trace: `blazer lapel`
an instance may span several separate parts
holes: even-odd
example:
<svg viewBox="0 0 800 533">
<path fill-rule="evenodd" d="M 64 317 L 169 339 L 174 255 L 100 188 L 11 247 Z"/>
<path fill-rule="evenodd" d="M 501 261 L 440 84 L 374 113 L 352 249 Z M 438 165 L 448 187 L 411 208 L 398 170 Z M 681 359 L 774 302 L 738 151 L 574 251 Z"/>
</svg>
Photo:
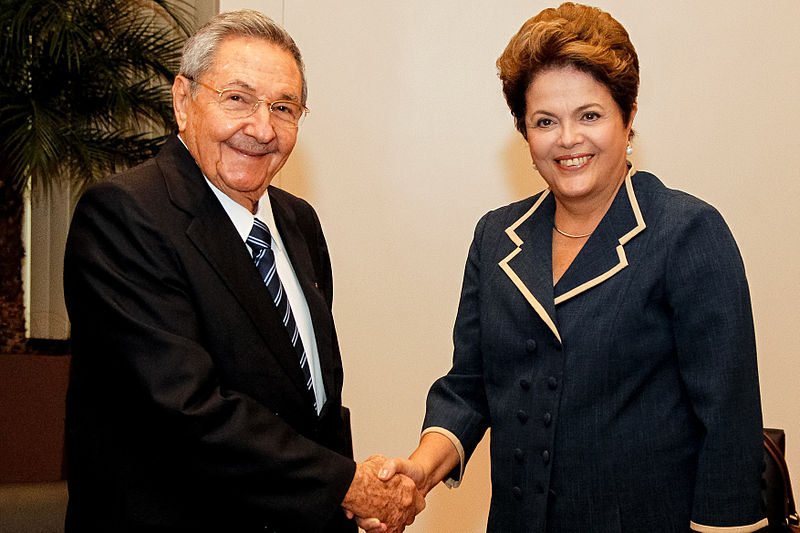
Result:
<svg viewBox="0 0 800 533">
<path fill-rule="evenodd" d="M 605 216 L 555 287 L 555 303 L 559 304 L 584 292 L 606 281 L 628 266 L 628 259 L 624 249 L 627 243 L 646 228 L 636 197 L 631 178 L 629 173 Z"/>
<path fill-rule="evenodd" d="M 317 349 L 326 395 L 331 400 L 332 391 L 338 390 L 333 380 L 335 375 L 334 368 L 335 363 L 334 356 L 328 348 L 329 344 L 319 342 L 322 328 L 332 328 L 328 304 L 318 288 L 316 274 L 312 260 L 309 254 L 308 242 L 300 230 L 293 210 L 282 201 L 280 197 L 270 193 L 270 200 L 275 222 L 306 300 L 317 340 Z"/>
<path fill-rule="evenodd" d="M 531 208 L 521 217 L 505 230 L 506 234 L 516 247 L 510 254 L 500 261 L 499 265 L 538 315 L 560 342 L 561 338 L 556 324 L 552 274 L 552 221 L 555 208 L 555 204 L 549 190 L 543 192 Z"/>
<path fill-rule="evenodd" d="M 552 223 L 555 211 L 555 203 L 549 190 L 544 191 L 531 208 L 521 217 L 506 229 L 506 234 L 517 247 L 498 264 L 559 341 L 561 340 L 557 325 L 555 306 L 609 279 L 626 267 L 629 263 L 623 246 L 646 228 L 636 197 L 630 172 L 608 212 L 555 287 L 552 282 Z"/>
<path fill-rule="evenodd" d="M 169 193 L 173 203 L 193 217 L 186 231 L 187 236 L 216 272 L 252 320 L 254 327 L 280 365 L 303 396 L 310 396 L 290 338 L 279 316 L 266 287 L 261 280 L 244 243 L 223 208 L 207 185 L 199 168 L 187 150 L 177 138 L 172 138 L 159 153 L 157 161 L 165 177 Z"/>
</svg>

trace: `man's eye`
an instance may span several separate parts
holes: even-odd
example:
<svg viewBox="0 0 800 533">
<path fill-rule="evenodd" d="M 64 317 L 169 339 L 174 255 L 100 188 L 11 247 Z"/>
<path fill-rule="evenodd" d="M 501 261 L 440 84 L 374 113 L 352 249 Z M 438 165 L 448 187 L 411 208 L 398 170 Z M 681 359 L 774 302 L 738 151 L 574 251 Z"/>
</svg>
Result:
<svg viewBox="0 0 800 533">
<path fill-rule="evenodd" d="M 299 118 L 302 113 L 301 107 L 291 102 L 286 102 L 280 101 L 272 104 L 271 109 L 272 113 L 284 118 L 295 120 Z"/>
<path fill-rule="evenodd" d="M 235 91 L 224 91 L 222 95 L 222 103 L 227 105 L 240 106 L 244 106 L 253 105 L 255 98 L 253 95 L 246 93 Z"/>
</svg>

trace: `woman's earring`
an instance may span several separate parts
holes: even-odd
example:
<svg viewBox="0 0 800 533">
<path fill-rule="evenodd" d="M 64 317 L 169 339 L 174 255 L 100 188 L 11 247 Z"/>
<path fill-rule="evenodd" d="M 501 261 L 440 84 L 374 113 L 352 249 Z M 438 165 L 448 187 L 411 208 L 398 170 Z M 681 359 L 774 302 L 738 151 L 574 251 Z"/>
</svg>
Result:
<svg viewBox="0 0 800 533">
<path fill-rule="evenodd" d="M 629 156 L 632 155 L 633 151 L 631 144 L 628 142 L 626 150 L 626 154 Z"/>
<path fill-rule="evenodd" d="M 532 165 L 534 171 L 538 171 L 537 165 L 534 162 Z"/>
</svg>

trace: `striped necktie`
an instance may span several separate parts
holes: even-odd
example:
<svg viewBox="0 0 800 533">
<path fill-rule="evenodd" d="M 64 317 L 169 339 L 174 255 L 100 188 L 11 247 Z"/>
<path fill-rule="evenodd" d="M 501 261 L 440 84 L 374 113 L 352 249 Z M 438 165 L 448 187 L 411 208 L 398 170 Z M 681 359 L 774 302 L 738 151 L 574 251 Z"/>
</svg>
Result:
<svg viewBox="0 0 800 533">
<path fill-rule="evenodd" d="M 258 219 L 254 219 L 254 225 L 246 241 L 253 250 L 253 260 L 264 282 L 267 287 L 285 327 L 290 335 L 291 341 L 299 358 L 300 366 L 306 380 L 306 388 L 314 395 L 313 384 L 307 357 L 289 301 L 276 269 L 274 253 L 271 248 L 271 234 L 265 223 Z M 316 400 L 314 400 L 314 408 L 316 409 Z"/>
</svg>

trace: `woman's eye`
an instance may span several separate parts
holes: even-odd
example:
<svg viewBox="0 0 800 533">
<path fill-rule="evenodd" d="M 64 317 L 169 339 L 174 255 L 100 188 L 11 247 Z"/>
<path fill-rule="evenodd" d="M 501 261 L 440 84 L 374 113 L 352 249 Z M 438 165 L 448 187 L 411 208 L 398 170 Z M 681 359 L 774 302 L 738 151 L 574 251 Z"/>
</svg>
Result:
<svg viewBox="0 0 800 533">
<path fill-rule="evenodd" d="M 601 117 L 600 116 L 598 112 L 591 111 L 584 114 L 584 119 L 588 121 L 594 121 Z"/>
<path fill-rule="evenodd" d="M 552 119 L 548 118 L 541 118 L 536 121 L 536 127 L 543 128 L 549 127 L 549 126 L 553 125 L 553 123 Z"/>
</svg>

